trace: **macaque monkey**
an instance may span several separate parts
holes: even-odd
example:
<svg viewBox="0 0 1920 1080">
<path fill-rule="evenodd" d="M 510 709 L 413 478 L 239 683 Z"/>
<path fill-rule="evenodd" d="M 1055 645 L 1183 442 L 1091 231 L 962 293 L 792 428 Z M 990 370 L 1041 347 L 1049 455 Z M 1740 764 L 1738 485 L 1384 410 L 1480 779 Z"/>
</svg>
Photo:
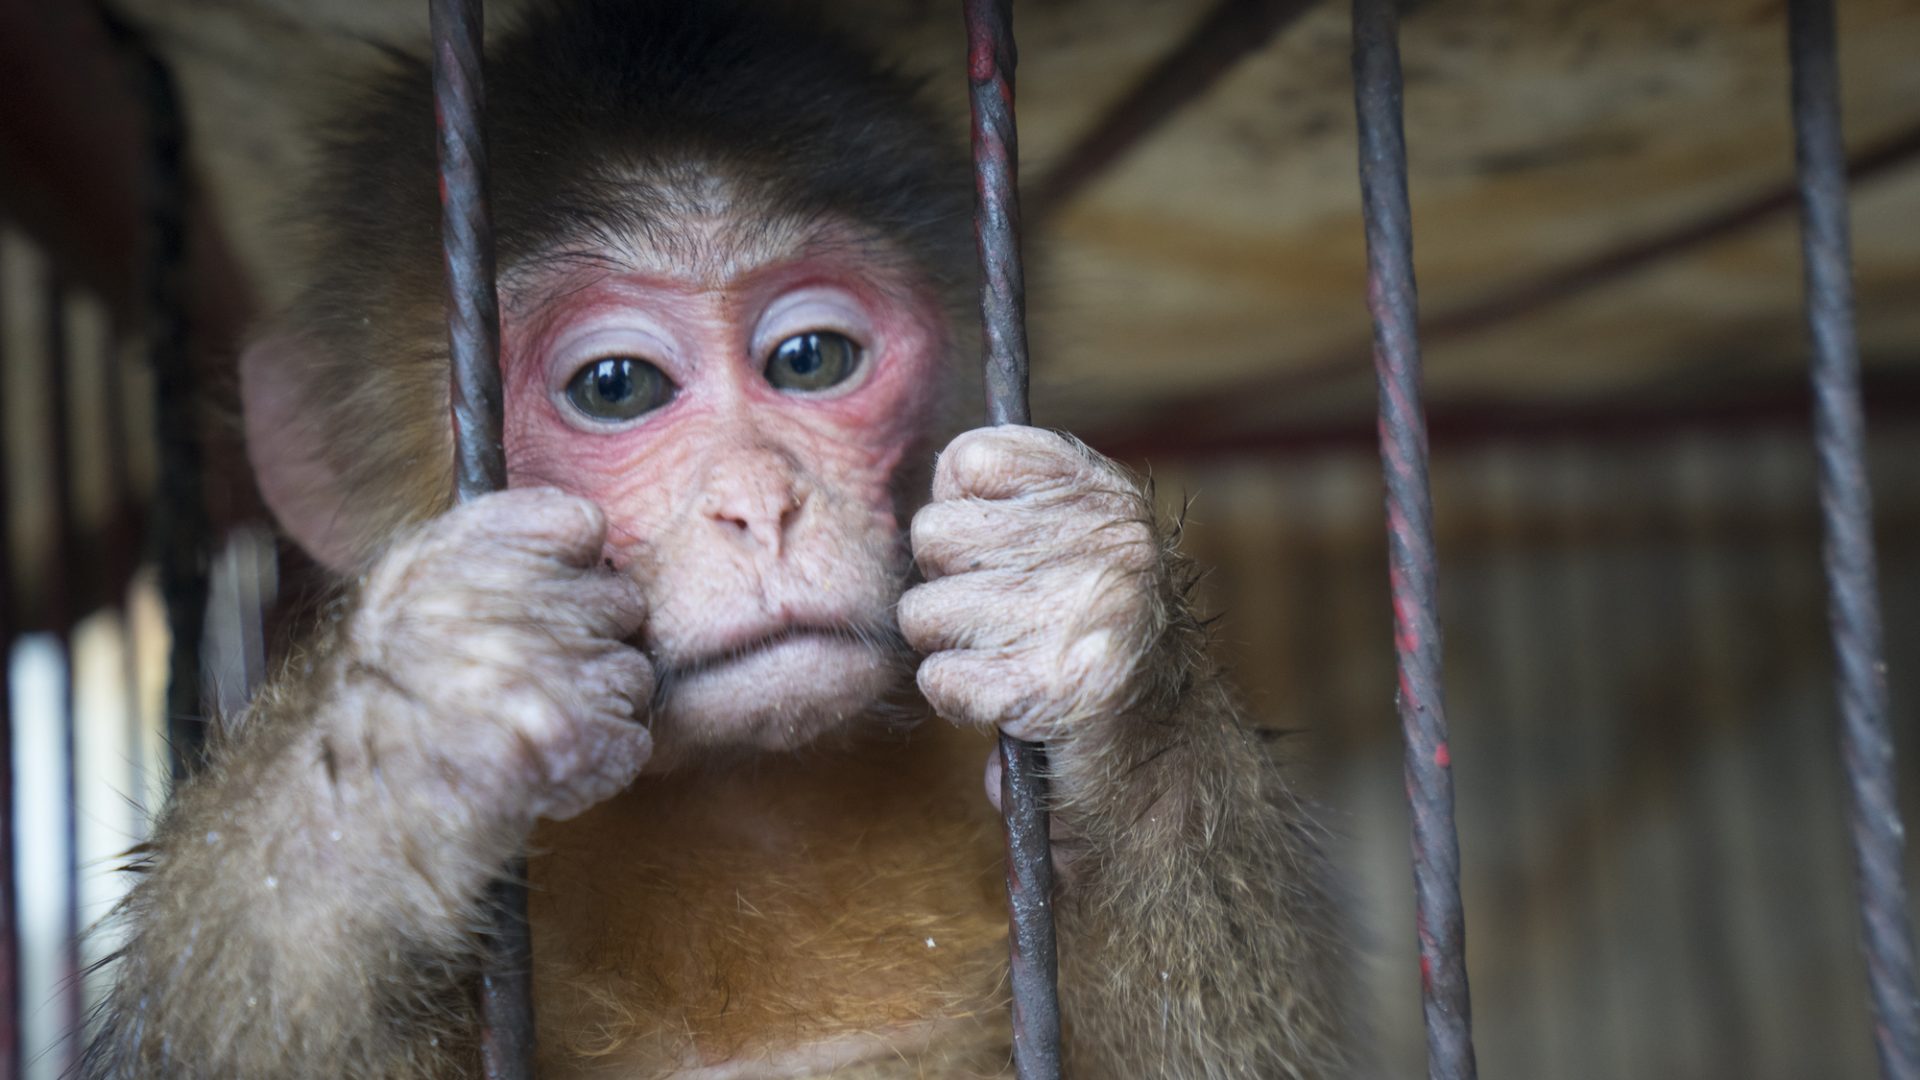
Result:
<svg viewBox="0 0 1920 1080">
<path fill-rule="evenodd" d="M 313 230 L 298 301 L 241 359 L 247 438 L 261 489 L 284 529 L 340 579 L 341 596 L 244 713 L 222 724 L 208 766 L 177 792 L 147 851 L 82 1071 L 90 1078 L 432 1077 L 478 1075 L 473 979 L 486 951 L 488 881 L 528 853 L 541 1078 L 993 1077 L 1009 1071 L 1002 846 L 991 793 L 994 730 L 1045 743 L 1050 754 L 1066 1067 L 1075 1078 L 1326 1077 L 1350 1060 L 1340 947 L 1314 826 L 1230 700 L 1185 595 L 1191 578 L 1139 481 L 1073 439 L 1028 426 L 966 431 L 933 454 L 977 370 L 963 343 L 971 301 L 970 172 L 949 129 L 859 47 L 790 14 L 707 0 L 580 0 L 539 8 L 497 39 L 487 72 L 493 207 L 498 231 L 508 490 L 454 508 L 429 73 L 418 63 L 380 79 L 325 137 L 307 204 Z"/>
</svg>

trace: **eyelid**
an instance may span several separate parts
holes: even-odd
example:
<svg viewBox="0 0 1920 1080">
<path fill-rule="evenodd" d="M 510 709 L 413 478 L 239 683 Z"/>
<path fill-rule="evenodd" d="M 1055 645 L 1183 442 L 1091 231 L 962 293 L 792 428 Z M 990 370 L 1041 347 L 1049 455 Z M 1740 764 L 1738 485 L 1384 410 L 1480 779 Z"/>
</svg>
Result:
<svg viewBox="0 0 1920 1080">
<path fill-rule="evenodd" d="M 752 338 L 753 355 L 764 360 L 782 342 L 796 335 L 812 331 L 829 331 L 841 334 L 850 339 L 865 352 L 872 353 L 877 343 L 873 321 L 864 307 L 853 294 L 838 288 L 817 286 L 795 290 L 776 299 L 764 310 Z"/>
<path fill-rule="evenodd" d="M 660 370 L 669 383 L 679 384 L 673 373 L 675 353 L 664 337 L 647 328 L 628 324 L 615 324 L 587 328 L 562 339 L 554 348 L 549 366 L 548 381 L 557 389 L 562 389 L 582 368 L 598 360 L 615 357 L 629 357 L 645 361 Z"/>
</svg>

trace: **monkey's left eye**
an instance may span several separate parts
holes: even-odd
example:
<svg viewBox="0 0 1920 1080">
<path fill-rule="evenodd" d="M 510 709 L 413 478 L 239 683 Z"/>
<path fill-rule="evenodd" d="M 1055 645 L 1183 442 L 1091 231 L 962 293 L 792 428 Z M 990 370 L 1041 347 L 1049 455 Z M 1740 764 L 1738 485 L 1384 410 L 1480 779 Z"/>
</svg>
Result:
<svg viewBox="0 0 1920 1080">
<path fill-rule="evenodd" d="M 863 349 L 846 335 L 831 331 L 812 331 L 787 338 L 776 346 L 766 364 L 765 377 L 777 389 L 805 392 L 825 390 L 847 380 L 860 368 Z"/>
<path fill-rule="evenodd" d="M 630 420 L 665 404 L 673 395 L 673 385 L 659 368 L 647 361 L 632 357 L 616 356 L 591 361 L 574 374 L 566 388 L 566 397 L 579 412 L 591 419 L 610 423 Z"/>
</svg>

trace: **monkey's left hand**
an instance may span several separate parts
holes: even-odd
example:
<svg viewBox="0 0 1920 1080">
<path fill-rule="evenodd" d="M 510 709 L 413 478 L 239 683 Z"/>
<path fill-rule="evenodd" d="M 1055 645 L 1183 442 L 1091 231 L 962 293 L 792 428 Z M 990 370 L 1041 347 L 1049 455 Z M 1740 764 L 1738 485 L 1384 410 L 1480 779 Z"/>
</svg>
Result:
<svg viewBox="0 0 1920 1080">
<path fill-rule="evenodd" d="M 909 644 L 926 657 L 918 670 L 918 685 L 932 708 L 949 720 L 995 726 L 1019 738 L 1047 742 L 1067 739 L 1134 706 L 1154 668 L 1151 658 L 1169 626 L 1171 592 L 1165 546 L 1142 486 L 1115 463 L 1061 434 L 1031 427 L 1007 426 L 964 432 L 939 456 L 930 501 L 912 521 L 911 542 L 916 560 L 928 581 L 904 594 L 899 607 L 900 628 Z"/>
</svg>

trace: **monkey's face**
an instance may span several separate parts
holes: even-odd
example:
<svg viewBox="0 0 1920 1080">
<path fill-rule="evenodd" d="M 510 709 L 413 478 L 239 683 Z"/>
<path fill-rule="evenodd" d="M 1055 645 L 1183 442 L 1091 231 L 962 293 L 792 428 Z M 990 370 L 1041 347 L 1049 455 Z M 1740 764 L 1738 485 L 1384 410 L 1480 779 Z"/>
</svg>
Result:
<svg viewBox="0 0 1920 1080">
<path fill-rule="evenodd" d="M 908 672 L 892 616 L 907 565 L 895 475 L 924 442 L 949 342 L 938 299 L 902 261 L 876 257 L 871 246 L 815 237 L 787 244 L 755 243 L 721 258 L 667 259 L 628 251 L 546 263 L 539 272 L 511 275 L 503 326 L 507 455 L 511 486 L 550 485 L 591 498 L 611 522 L 606 559 L 643 583 L 651 608 L 641 643 L 659 672 L 652 725 L 660 768 L 710 746 L 790 748 L 864 714 Z"/>
</svg>

